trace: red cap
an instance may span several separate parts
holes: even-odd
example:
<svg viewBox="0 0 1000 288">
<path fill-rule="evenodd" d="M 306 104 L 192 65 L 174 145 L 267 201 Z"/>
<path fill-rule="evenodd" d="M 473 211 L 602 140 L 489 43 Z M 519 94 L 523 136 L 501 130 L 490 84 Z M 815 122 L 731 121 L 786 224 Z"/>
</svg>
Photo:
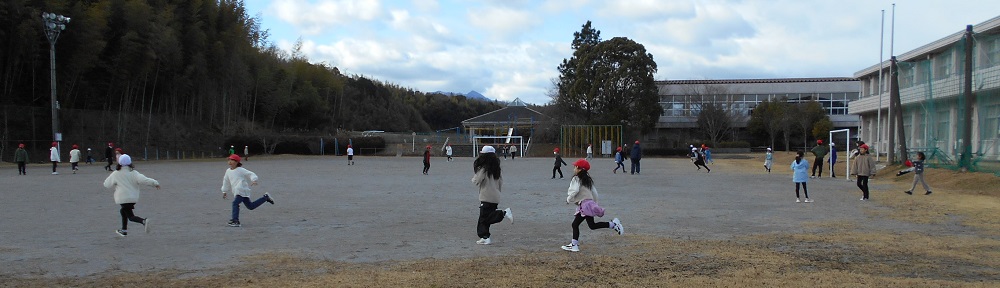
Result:
<svg viewBox="0 0 1000 288">
<path fill-rule="evenodd" d="M 560 150 L 557 146 L 556 148 L 554 148 L 553 152 L 554 152 L 558 153 Z"/>
<path fill-rule="evenodd" d="M 352 148 L 352 145 L 348 144 L 347 147 L 348 148 Z"/>
<path fill-rule="evenodd" d="M 863 149 L 869 150 L 869 146 L 866 144 L 862 144 L 862 145 L 858 147 L 860 148 L 865 148 Z"/>
<path fill-rule="evenodd" d="M 26 145 L 22 143 L 17 146 L 20 148 L 24 148 L 25 146 Z"/>
<path fill-rule="evenodd" d="M 108 145 L 109 146 L 113 146 L 113 142 L 108 142 L 107 146 Z"/>
<path fill-rule="evenodd" d="M 622 151 L 622 147 L 618 146 L 620 147 L 617 147 L 617 151 Z"/>
<path fill-rule="evenodd" d="M 52 142 L 52 147 L 55 147 L 59 144 L 57 142 Z"/>
<path fill-rule="evenodd" d="M 639 144 L 641 143 L 637 140 L 633 143 L 638 144 Z"/>
<path fill-rule="evenodd" d="M 73 144 L 72 147 L 74 149 L 78 149 L 78 145 L 77 144 Z"/>
<path fill-rule="evenodd" d="M 233 154 L 228 157 L 228 160 L 232 160 L 237 162 L 241 162 L 241 158 L 240 156 L 236 154 Z"/>
<path fill-rule="evenodd" d="M 433 147 L 431 145 L 427 145 L 426 148 L 426 149 L 430 149 Z"/>
<path fill-rule="evenodd" d="M 584 159 L 580 159 L 573 163 L 575 164 L 572 165 L 579 167 L 584 170 L 587 171 L 591 168 L 590 163 Z"/>
<path fill-rule="evenodd" d="M 821 140 L 817 140 L 817 142 L 818 144 L 822 144 L 823 142 L 823 140 L 819 139 Z"/>
<path fill-rule="evenodd" d="M 115 148 L 115 151 L 117 152 L 121 152 L 124 151 L 120 148 Z"/>
</svg>

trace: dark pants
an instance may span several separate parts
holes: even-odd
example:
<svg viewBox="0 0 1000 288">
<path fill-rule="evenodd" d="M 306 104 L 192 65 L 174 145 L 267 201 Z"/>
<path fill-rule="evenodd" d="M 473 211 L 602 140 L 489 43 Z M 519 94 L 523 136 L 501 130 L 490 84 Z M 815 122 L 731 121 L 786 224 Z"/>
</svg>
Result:
<svg viewBox="0 0 1000 288">
<path fill-rule="evenodd" d="M 864 199 L 869 199 L 869 189 L 868 184 L 869 180 L 869 176 L 862 176 L 858 175 L 857 178 L 857 186 L 862 190 Z"/>
<path fill-rule="evenodd" d="M 238 195 L 235 195 L 232 204 L 232 218 L 231 220 L 239 222 L 239 216 L 240 210 L 239 205 L 242 203 L 248 210 L 253 210 L 263 204 L 267 200 L 264 196 L 255 201 L 251 202 L 249 198 Z"/>
<path fill-rule="evenodd" d="M 632 158 L 631 161 L 631 166 L 630 173 L 633 174 L 639 174 L 640 172 L 640 159 Z"/>
<path fill-rule="evenodd" d="M 616 168 L 613 170 L 614 174 L 620 167 L 624 174 L 624 172 L 626 169 L 623 163 L 624 162 L 616 162 Z"/>
<path fill-rule="evenodd" d="M 506 212 L 498 210 L 497 211 L 498 203 L 481 202 L 477 228 L 477 235 L 481 238 L 490 238 L 491 235 L 489 229 L 490 225 L 501 222 L 504 218 Z"/>
<path fill-rule="evenodd" d="M 815 159 L 812 168 L 812 176 L 817 176 L 822 177 L 823 165 L 823 159 L 820 157 L 816 158 Z M 817 174 L 817 167 L 819 173 Z"/>
<path fill-rule="evenodd" d="M 107 160 L 107 166 L 105 166 L 105 169 L 108 171 L 112 171 L 111 165 L 113 164 L 113 158 L 111 157 L 109 157 L 105 160 Z"/>
<path fill-rule="evenodd" d="M 26 162 L 22 161 L 18 161 L 20 162 L 17 162 L 18 172 L 19 170 L 19 175 L 26 175 Z"/>
<path fill-rule="evenodd" d="M 831 162 L 831 166 L 830 164 L 831 170 L 831 177 L 836 178 L 835 167 L 835 162 Z"/>
<path fill-rule="evenodd" d="M 424 162 L 423 165 L 424 165 L 423 170 L 423 174 L 428 174 L 429 169 L 430 167 L 430 163 L 428 162 Z"/>
<path fill-rule="evenodd" d="M 58 172 L 56 171 L 58 164 L 58 162 L 56 161 L 51 161 L 52 163 L 52 172 Z"/>
<path fill-rule="evenodd" d="M 564 177 L 562 170 L 561 172 L 561 166 L 554 166 L 552 173 L 552 178 L 556 178 L 555 177 L 557 171 L 561 179 L 562 178 Z"/>
<path fill-rule="evenodd" d="M 796 197 L 799 198 L 800 184 L 804 193 L 805 198 L 809 199 L 808 192 L 807 183 L 805 182 L 795 182 L 796 189 L 795 187 L 796 195 Z"/>
<path fill-rule="evenodd" d="M 136 222 L 141 224 L 144 223 L 145 219 L 134 215 L 133 210 L 136 203 L 123 203 L 125 204 L 120 204 L 121 208 L 120 210 L 120 214 L 122 218 L 122 230 L 127 230 L 127 225 L 128 221 Z"/>
<path fill-rule="evenodd" d="M 575 215 L 575 218 L 572 224 L 573 237 L 571 238 L 574 240 L 579 240 L 579 226 L 585 219 L 588 224 L 588 227 L 592 230 L 604 228 L 610 228 L 610 222 L 595 222 L 594 217 L 590 216 L 583 216 L 579 213 Z"/>
<path fill-rule="evenodd" d="M 71 166 L 74 171 L 78 170 L 78 162 L 71 162 Z"/>
</svg>

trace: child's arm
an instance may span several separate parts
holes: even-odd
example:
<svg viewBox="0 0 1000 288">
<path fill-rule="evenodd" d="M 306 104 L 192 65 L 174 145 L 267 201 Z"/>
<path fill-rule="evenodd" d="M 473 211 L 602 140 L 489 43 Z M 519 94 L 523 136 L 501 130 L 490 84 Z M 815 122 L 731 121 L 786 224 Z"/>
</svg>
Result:
<svg viewBox="0 0 1000 288">
<path fill-rule="evenodd" d="M 113 188 L 116 184 L 113 178 L 116 172 L 118 171 L 114 172 L 106 178 L 103 185 L 107 188 Z"/>
<path fill-rule="evenodd" d="M 578 177 L 573 177 L 570 184 L 568 189 L 566 203 L 571 204 L 573 203 L 572 199 L 579 193 L 580 185 L 581 185 L 580 181 Z"/>
<path fill-rule="evenodd" d="M 144 175 L 136 171 L 135 173 L 136 173 L 137 182 L 144 185 L 156 187 L 157 189 L 161 188 L 157 180 L 147 177 Z"/>
</svg>

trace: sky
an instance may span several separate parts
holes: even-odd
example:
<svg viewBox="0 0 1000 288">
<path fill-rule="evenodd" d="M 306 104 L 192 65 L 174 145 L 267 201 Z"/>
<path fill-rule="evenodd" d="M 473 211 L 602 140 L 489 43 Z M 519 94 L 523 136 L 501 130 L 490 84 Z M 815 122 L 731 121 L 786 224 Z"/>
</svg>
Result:
<svg viewBox="0 0 1000 288">
<path fill-rule="evenodd" d="M 1000 5 L 994 0 L 910 0 L 906 1 L 864 0 L 708 0 L 698 1 L 676 0 L 485 0 L 481 1 L 413 0 L 244 0 L 250 17 L 259 17 L 263 28 L 269 31 L 269 41 L 284 51 L 291 51 L 297 41 L 302 40 L 301 51 L 309 61 L 336 67 L 344 74 L 362 76 L 426 92 L 442 91 L 462 93 L 476 91 L 492 99 L 507 101 L 519 98 L 528 103 L 543 105 L 551 101 L 549 95 L 558 76 L 558 64 L 572 56 L 571 41 L 588 20 L 600 33 L 602 40 L 625 37 L 643 45 L 657 64 L 656 80 L 748 79 L 822 77 L 852 77 L 854 73 L 888 59 L 891 54 L 899 55 L 1000 15 Z"/>
</svg>

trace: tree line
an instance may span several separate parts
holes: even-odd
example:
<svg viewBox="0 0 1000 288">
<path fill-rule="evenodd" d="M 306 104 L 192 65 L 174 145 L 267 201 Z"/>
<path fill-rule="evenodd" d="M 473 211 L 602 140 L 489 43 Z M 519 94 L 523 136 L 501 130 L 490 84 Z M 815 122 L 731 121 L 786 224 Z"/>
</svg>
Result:
<svg viewBox="0 0 1000 288">
<path fill-rule="evenodd" d="M 41 12 L 57 13 L 72 18 L 56 43 L 57 95 L 60 109 L 97 110 L 170 119 L 195 120 L 223 136 L 257 131 L 322 131 L 331 129 L 405 131 L 424 132 L 455 127 L 463 120 L 501 108 L 499 103 L 437 93 L 426 93 L 359 75 L 345 75 L 328 63 L 311 64 L 300 51 L 301 41 L 288 53 L 270 43 L 268 30 L 260 26 L 261 18 L 249 16 L 242 0 L 51 0 L 43 1 L 9 0 L 0 5 L 0 89 L 0 106 L 49 107 L 49 44 L 42 25 Z"/>
</svg>

